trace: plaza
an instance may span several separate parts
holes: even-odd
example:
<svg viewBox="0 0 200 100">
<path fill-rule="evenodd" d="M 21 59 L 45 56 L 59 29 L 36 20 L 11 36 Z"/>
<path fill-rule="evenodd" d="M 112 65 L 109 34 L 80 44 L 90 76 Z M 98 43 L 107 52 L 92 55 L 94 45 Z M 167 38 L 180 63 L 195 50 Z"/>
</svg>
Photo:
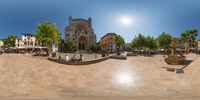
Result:
<svg viewBox="0 0 200 100">
<path fill-rule="evenodd" d="M 184 73 L 179 73 L 168 71 L 162 67 L 160 63 L 160 59 L 163 59 L 163 55 L 155 55 L 152 57 L 140 56 L 134 57 L 130 57 L 126 60 L 109 59 L 105 61 L 94 64 L 81 66 L 65 65 L 49 61 L 45 58 L 36 58 L 22 54 L 4 54 L 0 56 L 0 99 L 10 100 L 10 99 L 14 100 L 37 99 L 47 100 L 64 99 L 64 98 L 69 99 L 86 98 L 86 100 L 90 98 L 94 99 L 103 98 L 109 99 L 116 98 L 118 99 L 123 98 L 137 98 L 142 97 L 138 100 L 146 99 L 157 98 L 191 98 L 189 97 L 195 98 L 200 96 L 200 90 L 199 67 L 200 55 L 192 54 L 185 55 L 188 60 L 192 60 L 192 63 L 187 66 L 184 70 Z"/>
</svg>

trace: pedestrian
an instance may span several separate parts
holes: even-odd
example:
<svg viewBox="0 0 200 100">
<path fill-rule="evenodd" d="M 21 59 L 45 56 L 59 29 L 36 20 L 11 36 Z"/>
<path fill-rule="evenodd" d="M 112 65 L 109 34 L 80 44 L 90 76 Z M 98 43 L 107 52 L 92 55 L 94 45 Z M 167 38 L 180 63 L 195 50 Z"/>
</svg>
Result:
<svg viewBox="0 0 200 100">
<path fill-rule="evenodd" d="M 68 54 L 65 54 L 65 61 L 69 61 L 69 57 Z"/>
<path fill-rule="evenodd" d="M 78 63 L 80 61 L 84 61 L 82 60 L 84 59 L 82 54 L 80 54 L 80 59 L 78 59 Z"/>
<path fill-rule="evenodd" d="M 64 60 L 62 58 L 62 54 L 59 55 L 59 60 Z"/>
<path fill-rule="evenodd" d="M 71 61 L 75 62 L 76 60 L 77 62 L 77 58 L 75 53 L 74 55 L 71 59 Z"/>
</svg>

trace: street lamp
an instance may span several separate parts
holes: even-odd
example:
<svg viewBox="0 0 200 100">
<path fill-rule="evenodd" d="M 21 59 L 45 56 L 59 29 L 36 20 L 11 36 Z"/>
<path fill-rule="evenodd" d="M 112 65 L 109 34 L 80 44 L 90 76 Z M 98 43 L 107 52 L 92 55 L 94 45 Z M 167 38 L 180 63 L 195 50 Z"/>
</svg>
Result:
<svg viewBox="0 0 200 100">
<path fill-rule="evenodd" d="M 96 55 L 97 46 L 95 46 L 95 59 L 97 59 L 97 53 Z"/>
<path fill-rule="evenodd" d="M 114 50 L 116 50 L 116 46 L 115 43 L 113 44 Z M 112 54 L 113 56 L 113 53 Z"/>
</svg>

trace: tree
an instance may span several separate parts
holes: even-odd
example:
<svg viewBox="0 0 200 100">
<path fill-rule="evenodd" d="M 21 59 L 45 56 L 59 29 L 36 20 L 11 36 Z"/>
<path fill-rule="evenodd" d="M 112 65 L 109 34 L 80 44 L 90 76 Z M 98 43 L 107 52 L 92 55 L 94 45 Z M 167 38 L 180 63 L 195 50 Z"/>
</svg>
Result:
<svg viewBox="0 0 200 100">
<path fill-rule="evenodd" d="M 75 42 L 71 41 L 67 41 L 67 42 L 62 44 L 61 46 L 64 50 L 71 51 L 76 51 L 78 46 Z"/>
<path fill-rule="evenodd" d="M 77 51 L 78 47 L 78 44 L 74 42 L 72 44 L 72 49 L 73 51 Z"/>
<path fill-rule="evenodd" d="M 57 24 L 53 23 L 53 24 L 49 22 L 44 21 L 44 23 L 42 24 L 37 24 L 38 28 L 37 29 L 37 33 L 34 33 L 34 37 L 35 37 L 37 41 L 38 39 L 39 44 L 42 43 L 42 46 L 46 45 L 48 50 L 47 54 L 49 54 L 50 56 L 51 52 L 50 54 L 50 49 L 52 45 L 52 44 L 56 43 L 60 43 L 62 38 L 61 39 L 61 35 L 58 28 L 54 26 Z"/>
<path fill-rule="evenodd" d="M 136 48 L 140 50 L 145 48 L 147 46 L 145 44 L 146 40 L 144 35 L 141 35 L 140 32 L 137 38 L 136 35 L 134 39 L 133 39 L 131 44 L 132 48 Z"/>
<path fill-rule="evenodd" d="M 100 41 L 96 43 L 97 47 L 97 51 L 100 51 L 101 50 Z"/>
<path fill-rule="evenodd" d="M 93 44 L 90 49 L 91 51 L 92 49 L 92 53 L 93 51 L 94 53 L 97 48 L 95 44 Z"/>
<path fill-rule="evenodd" d="M 6 48 L 10 49 L 8 48 L 12 47 L 15 47 L 16 46 L 15 41 L 16 43 L 16 37 L 11 34 L 6 37 L 8 38 L 2 39 L 3 43 L 3 47 Z"/>
<path fill-rule="evenodd" d="M 128 52 L 133 50 L 133 48 L 131 44 L 127 46 L 126 47 L 126 51 L 128 51 Z"/>
<path fill-rule="evenodd" d="M 159 47 L 164 48 L 164 52 L 165 50 L 166 49 L 170 47 L 169 45 L 172 41 L 172 37 L 168 32 L 166 35 L 164 31 L 162 34 L 158 36 L 157 40 L 158 44 Z"/>
<path fill-rule="evenodd" d="M 91 50 L 94 52 L 97 50 L 97 51 L 101 50 L 100 43 L 99 42 L 97 43 L 92 45 L 90 49 Z"/>
<path fill-rule="evenodd" d="M 117 55 L 120 55 L 119 48 L 120 50 L 120 46 L 124 45 L 125 43 L 124 39 L 119 35 L 116 35 L 114 39 L 117 49 Z"/>
<path fill-rule="evenodd" d="M 196 39 L 197 35 L 198 37 L 198 32 L 197 34 L 198 30 L 196 29 L 192 29 L 194 30 L 186 30 L 186 32 L 182 33 L 181 34 L 181 38 L 180 36 L 179 41 L 185 43 L 186 47 L 185 45 L 185 48 L 189 54 L 189 43 L 194 43 Z"/>
<path fill-rule="evenodd" d="M 148 36 L 145 38 L 145 43 L 146 47 L 150 49 L 150 50 L 153 49 L 157 48 L 156 40 L 152 37 Z"/>
</svg>

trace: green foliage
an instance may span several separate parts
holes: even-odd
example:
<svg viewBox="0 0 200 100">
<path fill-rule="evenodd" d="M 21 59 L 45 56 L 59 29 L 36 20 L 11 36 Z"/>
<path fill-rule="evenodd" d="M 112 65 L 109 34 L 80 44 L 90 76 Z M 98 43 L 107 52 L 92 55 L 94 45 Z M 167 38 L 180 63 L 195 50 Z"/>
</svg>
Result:
<svg viewBox="0 0 200 100">
<path fill-rule="evenodd" d="M 157 44 L 156 41 L 153 37 L 152 35 L 152 37 L 148 36 L 147 36 L 145 40 L 145 46 L 151 50 L 152 49 L 153 49 L 157 48 Z"/>
<path fill-rule="evenodd" d="M 64 50 L 71 51 L 76 51 L 78 47 L 78 46 L 75 42 L 71 41 L 69 41 L 67 42 L 62 44 L 61 46 Z"/>
<path fill-rule="evenodd" d="M 133 48 L 142 49 L 144 49 L 146 45 L 145 44 L 145 40 L 146 40 L 144 35 L 141 35 L 140 32 L 137 38 L 136 35 L 132 42 L 132 44 Z"/>
<path fill-rule="evenodd" d="M 164 31 L 161 35 L 159 35 L 158 39 L 157 37 L 158 46 L 165 49 L 171 47 L 169 45 L 172 41 L 172 37 L 168 32 L 166 35 Z"/>
<path fill-rule="evenodd" d="M 125 41 L 124 40 L 120 35 L 116 35 L 114 39 L 115 43 L 117 47 L 117 55 L 118 55 L 122 54 L 119 52 L 120 46 L 125 45 Z"/>
<path fill-rule="evenodd" d="M 40 45 L 41 42 L 43 47 L 43 45 L 45 45 L 49 48 L 47 48 L 48 50 L 47 54 L 51 54 L 50 48 L 52 45 L 52 44 L 56 43 L 60 43 L 62 38 L 61 39 L 61 35 L 58 28 L 54 26 L 57 24 L 53 23 L 53 24 L 49 22 L 44 21 L 44 23 L 42 24 L 37 24 L 38 28 L 37 29 L 37 33 L 34 33 L 34 36 Z"/>
<path fill-rule="evenodd" d="M 93 44 L 90 49 L 90 51 L 91 49 L 94 53 L 96 49 L 96 45 Z"/>
<path fill-rule="evenodd" d="M 97 51 L 101 50 L 100 43 L 99 42 L 97 43 L 92 45 L 90 49 L 91 50 L 94 52 L 97 50 Z"/>
<path fill-rule="evenodd" d="M 146 38 L 143 34 L 142 36 L 139 32 L 139 35 L 133 39 L 131 45 L 130 45 L 132 48 L 136 48 L 140 50 L 143 49 L 150 48 L 148 49 L 153 49 L 157 48 L 156 40 L 152 37 L 148 36 Z"/>
<path fill-rule="evenodd" d="M 100 42 L 98 42 L 96 43 L 97 47 L 97 51 L 100 51 L 101 49 Z"/>
<path fill-rule="evenodd" d="M 181 34 L 181 38 L 180 36 L 179 41 L 184 43 L 188 46 L 186 46 L 187 48 L 187 52 L 189 52 L 189 43 L 194 43 L 197 36 L 198 36 L 198 32 L 197 34 L 198 30 L 196 29 L 192 29 L 194 30 L 186 30 L 186 32 L 182 33 Z"/>
<path fill-rule="evenodd" d="M 58 28 L 54 26 L 57 24 L 53 23 L 53 24 L 49 22 L 44 21 L 44 23 L 42 24 L 37 24 L 38 28 L 37 29 L 37 33 L 34 33 L 34 37 L 35 37 L 37 41 L 38 39 L 39 44 L 42 43 L 43 45 L 47 45 L 49 48 L 52 44 L 56 43 L 60 43 L 62 38 L 61 39 L 61 35 Z"/>
<path fill-rule="evenodd" d="M 133 49 L 132 45 L 131 44 L 127 46 L 126 47 L 126 51 L 132 51 Z"/>
<path fill-rule="evenodd" d="M 125 44 L 125 42 L 123 38 L 119 35 L 116 35 L 114 40 L 117 47 L 119 48 L 120 46 Z"/>
<path fill-rule="evenodd" d="M 185 33 L 181 33 L 181 37 L 179 39 L 180 42 L 189 43 L 194 43 L 197 36 L 198 36 L 198 32 L 197 34 L 198 30 L 196 29 L 192 29 L 194 30 L 186 30 L 186 32 Z"/>
<path fill-rule="evenodd" d="M 16 43 L 16 37 L 11 34 L 6 37 L 8 38 L 2 39 L 3 43 L 3 47 L 6 48 L 15 47 L 16 46 L 15 41 Z"/>
</svg>

